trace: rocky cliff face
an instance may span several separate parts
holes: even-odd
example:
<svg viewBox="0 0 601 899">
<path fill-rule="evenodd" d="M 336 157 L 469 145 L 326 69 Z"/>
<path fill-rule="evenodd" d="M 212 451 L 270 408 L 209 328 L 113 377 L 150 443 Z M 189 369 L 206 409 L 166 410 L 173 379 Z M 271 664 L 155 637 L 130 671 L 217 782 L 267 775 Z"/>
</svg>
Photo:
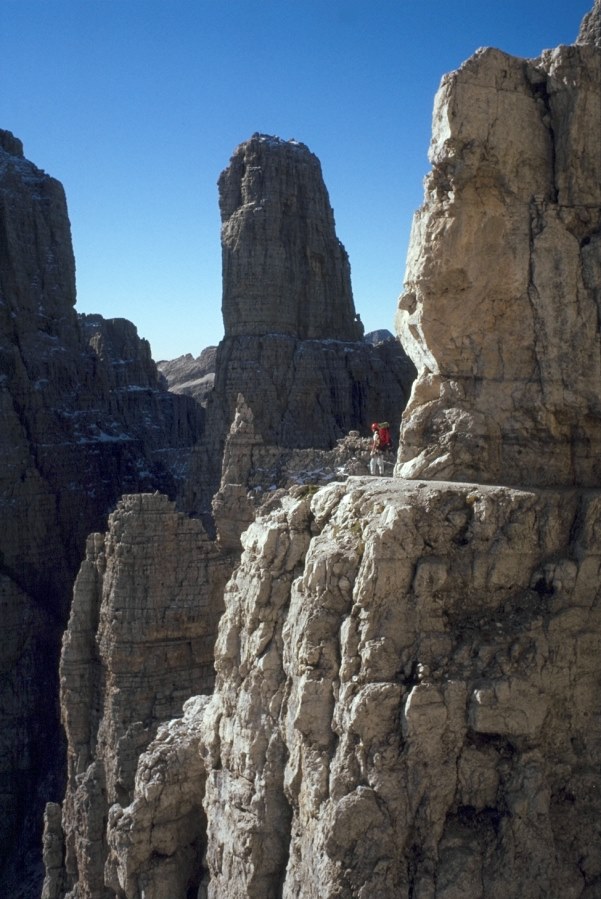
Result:
<svg viewBox="0 0 601 899">
<path fill-rule="evenodd" d="M 213 389 L 215 377 L 217 347 L 211 346 L 205 348 L 197 358 L 189 354 L 170 360 L 159 361 L 156 366 L 165 378 L 171 392 L 193 396 L 202 406 L 206 406 L 208 396 Z"/>
<path fill-rule="evenodd" d="M 87 554 L 76 581 L 69 623 L 63 643 L 60 672 L 63 721 L 68 743 L 68 782 L 61 824 L 47 811 L 48 830 L 63 834 L 65 856 L 46 882 L 44 897 L 73 896 L 101 897 L 113 895 L 104 885 L 104 865 L 106 858 L 106 824 L 109 808 L 118 802 L 125 805 L 132 797 L 137 760 L 155 735 L 159 724 L 179 714 L 184 700 L 198 692 L 210 692 L 214 684 L 213 649 L 225 584 L 232 568 L 198 522 L 178 513 L 164 495 L 125 496 L 110 518 L 107 535 L 94 534 L 88 539 Z"/>
<path fill-rule="evenodd" d="M 601 474 L 601 371 L 598 354 L 601 227 L 601 53 L 587 38 L 595 35 L 600 13 L 597 5 L 583 26 L 578 45 L 548 51 L 535 61 L 518 60 L 496 50 L 482 50 L 442 82 L 435 105 L 430 157 L 433 167 L 427 181 L 425 203 L 415 218 L 406 276 L 406 289 L 399 306 L 399 333 L 418 365 L 419 376 L 404 418 L 399 471 L 401 475 L 541 485 L 598 484 Z"/>
<path fill-rule="evenodd" d="M 183 717 L 164 726 L 139 760 L 133 791 L 111 809 L 106 829 L 108 894 L 130 899 L 348 897 L 459 899 L 556 896 L 591 899 L 601 892 L 601 721 L 598 698 L 601 675 L 599 553 L 601 495 L 596 478 L 595 363 L 601 344 L 598 321 L 591 313 L 601 250 L 592 224 L 599 221 L 598 143 L 587 143 L 597 127 L 600 49 L 587 42 L 553 51 L 532 64 L 484 50 L 443 83 L 436 105 L 435 132 L 446 122 L 444 151 L 435 154 L 424 207 L 416 219 L 400 322 L 419 369 L 397 468 L 413 480 L 353 478 L 315 492 L 300 484 L 268 505 L 242 536 L 243 556 L 227 587 L 216 647 L 216 684 L 214 694 L 187 701 Z M 236 451 L 227 464 L 261 446 L 246 407 L 240 401 Z M 598 2 L 580 36 L 593 34 L 600 14 Z M 577 332 L 590 352 L 588 370 L 578 354 Z M 534 108 L 530 86 L 545 85 Z M 55 858 L 50 824 L 47 831 L 48 858 Z M 548 473 L 539 460 L 544 436 Z M 511 153 L 510 134 L 525 155 Z"/>
<path fill-rule="evenodd" d="M 60 795 L 59 773 L 63 767 L 56 683 L 60 637 L 66 623 L 73 582 L 89 532 L 105 526 L 106 516 L 122 492 L 158 488 L 175 496 L 184 472 L 187 454 L 202 430 L 202 410 L 191 400 L 171 396 L 163 387 L 145 344 L 128 321 L 103 322 L 99 317 L 79 319 L 75 311 L 74 265 L 66 203 L 61 185 L 24 158 L 21 143 L 8 132 L 0 130 L 0 519 L 0 610 L 6 631 L 0 647 L 0 839 L 4 847 L 1 878 L 7 895 L 33 895 L 24 874 L 39 864 L 40 821 L 44 799 Z"/>
</svg>

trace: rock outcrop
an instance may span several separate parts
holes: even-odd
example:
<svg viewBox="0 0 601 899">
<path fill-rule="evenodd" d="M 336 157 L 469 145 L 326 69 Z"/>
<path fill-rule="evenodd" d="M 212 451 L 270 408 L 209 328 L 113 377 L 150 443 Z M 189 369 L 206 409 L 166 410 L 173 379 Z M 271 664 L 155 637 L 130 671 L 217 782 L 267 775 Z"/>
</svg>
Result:
<svg viewBox="0 0 601 899">
<path fill-rule="evenodd" d="M 310 897 L 485 896 L 595 895 L 601 873 L 599 775 L 595 767 L 601 750 L 597 689 L 599 674 L 599 557 L 594 536 L 600 513 L 598 493 L 565 495 L 467 485 L 353 480 L 321 490 L 312 501 L 294 498 L 246 531 L 242 563 L 228 587 L 217 652 L 218 688 L 205 714 L 207 853 L 212 897 Z"/>
<path fill-rule="evenodd" d="M 576 44 L 591 44 L 601 49 L 601 4 L 600 0 L 595 0 L 593 9 L 584 18 L 578 36 Z"/>
<path fill-rule="evenodd" d="M 232 568 L 198 522 L 177 512 L 164 495 L 125 496 L 109 519 L 107 535 L 94 534 L 88 540 L 86 557 L 75 584 L 72 608 L 61 657 L 61 705 L 68 746 L 68 781 L 61 824 L 47 816 L 46 835 L 52 845 L 64 835 L 64 869 L 46 880 L 44 899 L 65 895 L 98 899 L 112 894 L 104 885 L 104 867 L 107 855 L 106 820 L 114 803 L 126 804 L 132 797 L 137 760 L 157 733 L 158 726 L 179 713 L 186 698 L 199 692 L 211 692 L 214 680 L 213 650 L 224 589 Z"/>
<path fill-rule="evenodd" d="M 530 63 L 484 50 L 444 81 L 436 104 L 435 131 L 446 121 L 444 148 L 437 137 L 425 207 L 416 219 L 400 320 L 418 368 L 397 469 L 415 478 L 351 478 L 316 491 L 302 484 L 272 498 L 242 536 L 243 558 L 228 583 L 216 646 L 216 691 L 186 704 L 184 718 L 163 728 L 142 757 L 129 803 L 113 807 L 107 823 L 107 880 L 114 895 L 130 899 L 184 899 L 192 894 L 217 899 L 330 899 L 431 897 L 435 899 L 533 899 L 544 895 L 591 899 L 601 894 L 601 718 L 598 697 L 601 675 L 600 566 L 601 490 L 596 474 L 595 382 L 601 337 L 591 306 L 598 293 L 600 199 L 596 134 L 600 51 L 591 41 L 553 51 Z M 251 405 L 240 402 L 225 467 L 231 472 L 264 448 Z M 180 816 L 183 760 L 190 758 L 190 790 Z M 48 835 L 49 871 L 56 871 L 54 844 Z M 534 82 L 542 86 L 536 114 L 530 90 Z M 184 837 L 182 823 L 189 814 L 194 822 Z M 512 153 L 511 132 L 522 155 Z"/>
<path fill-rule="evenodd" d="M 105 527 L 107 514 L 123 492 L 160 489 L 174 497 L 182 482 L 190 449 L 202 432 L 203 411 L 191 399 L 168 394 L 150 358 L 148 347 L 128 321 L 103 322 L 99 317 L 78 318 L 75 309 L 75 271 L 65 197 L 61 185 L 24 158 L 21 142 L 8 132 L 0 130 L 0 522 L 0 611 L 4 628 L 0 651 L 0 840 L 4 848 L 0 870 L 5 896 L 39 895 L 41 822 L 44 800 L 61 797 L 64 764 L 59 721 L 57 672 L 60 641 L 67 619 L 73 583 L 89 532 Z M 36 871 L 32 887 L 27 874 Z"/>
<path fill-rule="evenodd" d="M 280 446 L 267 445 L 256 431 L 252 411 L 240 395 L 234 419 L 227 437 L 223 456 L 221 484 L 212 501 L 212 508 L 218 542 L 225 551 L 240 551 L 240 535 L 254 519 L 259 509 L 268 501 L 273 500 L 275 493 L 302 484 L 312 490 L 335 480 L 340 482 L 354 475 L 365 475 L 369 473 L 371 439 L 353 431 L 339 440 L 332 450 L 308 449 L 284 449 Z M 395 457 L 392 450 L 384 456 L 384 474 L 392 475 Z"/>
<path fill-rule="evenodd" d="M 228 167 L 219 178 L 219 197 L 222 225 L 223 289 L 222 309 L 226 336 L 263 336 L 274 332 L 302 340 L 357 340 L 363 336 L 363 328 L 355 313 L 350 280 L 350 266 L 346 252 L 336 236 L 334 218 L 318 159 L 304 144 L 266 135 L 256 134 L 236 149 Z"/>
<path fill-rule="evenodd" d="M 372 346 L 362 340 L 362 328 L 354 313 L 346 255 L 335 236 L 332 215 L 316 158 L 300 145 L 256 137 L 241 156 L 258 144 L 265 178 L 232 168 L 221 178 L 222 210 L 231 202 L 236 178 L 244 182 L 245 203 L 224 222 L 224 254 L 232 253 L 224 267 L 224 310 L 227 305 L 226 336 L 210 364 L 215 370 L 215 385 L 207 402 L 206 437 L 197 450 L 181 506 L 191 512 L 214 512 L 218 539 L 192 551 L 179 552 L 184 567 L 208 565 L 211 572 L 196 598 L 181 594 L 182 584 L 161 571 L 152 621 L 159 617 L 158 606 L 184 608 L 194 617 L 207 603 L 213 616 L 204 647 L 209 660 L 225 582 L 240 554 L 240 535 L 275 489 L 310 480 L 314 486 L 341 474 L 343 469 L 365 472 L 366 440 L 358 435 L 341 438 L 353 423 L 366 424 L 384 408 L 397 427 L 414 369 L 395 339 Z M 195 671 L 168 670 L 174 687 L 170 701 L 149 703 L 122 662 L 113 670 L 112 657 L 138 657 L 144 685 L 148 678 L 143 648 L 150 640 L 149 666 L 156 666 L 152 635 L 146 631 L 148 613 L 136 599 L 127 607 L 128 592 L 138 595 L 154 571 L 151 560 L 172 551 L 152 541 L 160 498 L 146 498 L 138 510 L 119 508 L 104 539 L 97 535 L 79 575 L 61 661 L 61 701 L 68 745 L 69 778 L 60 818 L 53 803 L 46 810 L 44 845 L 47 871 L 43 898 L 107 897 L 139 869 L 139 883 L 149 876 L 142 861 L 121 866 L 119 846 L 133 849 L 122 834 L 132 820 L 129 812 L 119 813 L 132 798 L 135 762 L 148 746 L 151 767 L 155 734 L 181 707 L 184 697 L 212 686 Z M 85 316 L 81 325 L 99 363 L 112 374 L 114 389 L 130 390 L 131 379 L 140 384 L 156 373 L 148 352 L 131 356 L 131 331 L 121 322 L 107 323 L 95 316 Z M 243 292 L 245 265 L 258 277 L 255 264 L 263 253 L 277 267 L 262 309 L 260 329 L 241 308 L 237 322 L 230 301 L 234 287 Z M 199 883 L 197 837 L 180 852 L 179 838 L 167 837 L 177 846 L 165 884 Z M 266 199 L 263 210 L 268 225 L 253 236 L 246 219 L 253 214 L 251 185 L 260 183 Z M 165 378 L 196 376 L 202 360 L 189 357 L 163 368 Z M 183 618 L 168 636 L 174 649 L 190 640 Z M 126 510 L 128 526 L 143 530 L 146 517 L 151 537 L 133 539 L 121 522 Z M 142 615 L 135 647 L 130 632 L 122 633 L 123 620 L 133 624 Z M 323 256 L 317 279 L 303 269 L 307 258 L 314 267 Z M 249 310 L 256 308 L 254 279 L 250 279 Z M 125 575 L 121 570 L 123 550 L 131 556 Z M 107 816 L 117 830 L 113 840 L 106 830 Z M 185 725 L 168 730 L 184 740 Z M 289 325 L 280 319 L 287 302 Z M 127 606 L 115 611 L 116 597 Z M 150 865 L 159 867 L 153 850 Z M 307 283 L 292 288 L 300 277 Z"/>
<path fill-rule="evenodd" d="M 482 50 L 442 81 L 435 104 L 430 155 L 433 167 L 426 183 L 425 203 L 415 217 L 406 275 L 406 289 L 399 306 L 398 326 L 401 337 L 420 372 L 403 423 L 399 473 L 404 476 L 546 486 L 578 484 L 596 486 L 601 478 L 601 367 L 599 359 L 599 301 L 601 294 L 601 51 L 589 41 L 599 22 L 598 3 L 576 45 L 544 52 L 538 60 L 525 61 L 491 49 Z"/>
</svg>

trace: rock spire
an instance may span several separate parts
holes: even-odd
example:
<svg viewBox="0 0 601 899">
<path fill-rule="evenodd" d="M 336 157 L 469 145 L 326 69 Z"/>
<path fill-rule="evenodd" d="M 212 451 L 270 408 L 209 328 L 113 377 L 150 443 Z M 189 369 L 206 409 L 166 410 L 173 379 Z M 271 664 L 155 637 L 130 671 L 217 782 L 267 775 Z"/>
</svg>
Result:
<svg viewBox="0 0 601 899">
<path fill-rule="evenodd" d="M 296 338 L 354 340 L 362 336 L 363 328 L 356 318 L 352 295 L 348 257 L 335 232 L 334 218 L 318 159 L 304 144 L 255 133 L 236 149 L 228 167 L 218 179 L 222 222 L 223 285 L 223 313 L 226 337 L 282 333 Z"/>
</svg>

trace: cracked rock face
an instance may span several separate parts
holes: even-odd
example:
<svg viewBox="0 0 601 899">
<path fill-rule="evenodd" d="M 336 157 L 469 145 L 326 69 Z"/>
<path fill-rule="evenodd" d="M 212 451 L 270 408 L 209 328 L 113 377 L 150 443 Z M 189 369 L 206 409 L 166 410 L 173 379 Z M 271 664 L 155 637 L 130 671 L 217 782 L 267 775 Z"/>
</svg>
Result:
<svg viewBox="0 0 601 899">
<path fill-rule="evenodd" d="M 591 44 L 601 49 L 601 4 L 600 0 L 595 0 L 593 10 L 584 17 L 577 39 L 577 44 Z"/>
<path fill-rule="evenodd" d="M 268 444 L 286 449 L 307 448 L 331 449 L 339 438 L 355 428 L 368 433 L 372 420 L 388 420 L 396 434 L 416 370 L 397 340 L 370 343 L 362 339 L 363 327 L 355 315 L 347 256 L 335 233 L 334 220 L 318 159 L 301 143 L 256 134 L 238 147 L 219 181 L 222 232 L 224 338 L 217 350 L 214 387 L 207 400 L 207 425 L 186 507 L 195 513 L 208 513 L 219 484 L 226 436 L 233 421 L 239 394 L 251 409 L 257 434 Z"/>
<path fill-rule="evenodd" d="M 601 722 L 598 699 L 601 658 L 598 530 L 601 525 L 600 491 L 562 492 L 391 480 L 354 478 L 307 495 L 286 496 L 245 531 L 241 563 L 227 586 L 216 648 L 217 685 L 212 698 L 189 705 L 183 720 L 164 729 L 140 761 L 131 803 L 112 812 L 108 829 L 114 888 L 129 899 L 185 899 L 190 885 L 201 885 L 211 899 L 329 899 L 434 897 L 444 899 L 596 895 L 601 873 Z M 192 853 L 193 828 L 184 837 L 177 805 L 181 792 L 181 765 L 192 745 L 197 747 L 183 816 L 203 798 L 207 830 Z"/>
<path fill-rule="evenodd" d="M 108 852 L 105 829 L 109 809 L 118 802 L 125 806 L 132 796 L 138 759 L 156 735 L 159 726 L 179 713 L 185 699 L 198 692 L 210 692 L 214 681 L 213 648 L 224 588 L 232 566 L 205 534 L 200 523 L 177 512 L 165 496 L 142 494 L 124 497 L 110 519 L 107 535 L 93 534 L 88 541 L 87 553 L 76 582 L 69 625 L 64 637 L 61 661 L 61 705 L 68 746 L 68 782 L 62 814 L 65 854 L 63 871 L 55 872 L 56 865 L 48 862 L 44 899 L 65 895 L 98 899 L 109 895 L 104 886 L 104 867 Z M 46 826 L 47 844 L 52 847 L 60 838 L 51 808 Z"/>
<path fill-rule="evenodd" d="M 493 49 L 482 50 L 443 80 L 435 102 L 430 158 L 433 168 L 427 179 L 424 205 L 415 216 L 403 294 L 399 304 L 398 333 L 420 371 L 404 419 L 398 471 L 401 476 L 545 485 L 597 484 L 601 475 L 601 384 L 599 314 L 601 282 L 601 49 L 590 42 L 545 52 L 539 59 L 525 62 Z M 590 27 L 599 19 L 596 5 Z"/>
<path fill-rule="evenodd" d="M 538 899 L 542 896 L 595 899 L 601 888 L 601 594 L 601 491 L 596 483 L 599 334 L 593 307 L 599 296 L 599 196 L 597 123 L 600 51 L 587 42 L 547 53 L 531 64 L 491 50 L 481 52 L 444 81 L 436 106 L 433 163 L 426 204 L 416 219 L 400 320 L 420 371 L 402 433 L 398 470 L 414 479 L 353 477 L 315 491 L 302 485 L 275 495 L 241 536 L 242 557 L 226 586 L 215 648 L 215 692 L 186 702 L 183 715 L 140 743 L 136 775 L 134 751 L 122 758 L 118 714 L 98 733 L 112 784 L 127 770 L 127 789 L 112 792 L 106 821 L 93 818 L 105 783 L 90 766 L 75 782 L 85 813 L 62 808 L 84 869 L 101 844 L 104 864 L 81 876 L 68 899 L 432 899 Z M 269 449 L 252 403 L 240 398 L 224 462 L 222 492 L 263 464 Z M 49 806 L 46 815 L 47 899 L 61 899 L 56 807 Z M 93 678 L 93 668 L 73 664 L 73 682 Z M 110 653 L 107 625 L 98 629 L 98 646 Z M 67 714 L 81 714 L 73 688 Z M 142 544 L 136 545 L 143 571 L 148 559 Z M 70 640 L 82 630 L 74 616 Z"/>
</svg>

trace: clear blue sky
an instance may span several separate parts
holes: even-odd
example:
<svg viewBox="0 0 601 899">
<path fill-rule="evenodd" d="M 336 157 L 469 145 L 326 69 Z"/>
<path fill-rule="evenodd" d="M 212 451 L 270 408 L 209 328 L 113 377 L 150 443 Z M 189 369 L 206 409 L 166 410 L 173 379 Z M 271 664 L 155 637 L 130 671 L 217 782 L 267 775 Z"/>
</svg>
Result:
<svg viewBox="0 0 601 899">
<path fill-rule="evenodd" d="M 155 359 L 169 358 L 217 343 L 222 337 L 220 229 L 216 182 L 236 146 L 256 131 L 301 140 L 320 158 L 340 237 L 350 256 L 355 304 L 368 330 L 392 326 L 397 297 L 401 290 L 411 214 L 421 204 L 434 93 L 444 73 L 455 68 L 478 47 L 493 45 L 519 56 L 536 57 L 542 49 L 574 41 L 583 15 L 593 6 L 593 0 L 259 0 L 0 0 L 0 125 L 23 140 L 26 157 L 63 183 L 67 195 L 77 267 L 78 310 L 131 319 L 151 344 Z"/>
</svg>

